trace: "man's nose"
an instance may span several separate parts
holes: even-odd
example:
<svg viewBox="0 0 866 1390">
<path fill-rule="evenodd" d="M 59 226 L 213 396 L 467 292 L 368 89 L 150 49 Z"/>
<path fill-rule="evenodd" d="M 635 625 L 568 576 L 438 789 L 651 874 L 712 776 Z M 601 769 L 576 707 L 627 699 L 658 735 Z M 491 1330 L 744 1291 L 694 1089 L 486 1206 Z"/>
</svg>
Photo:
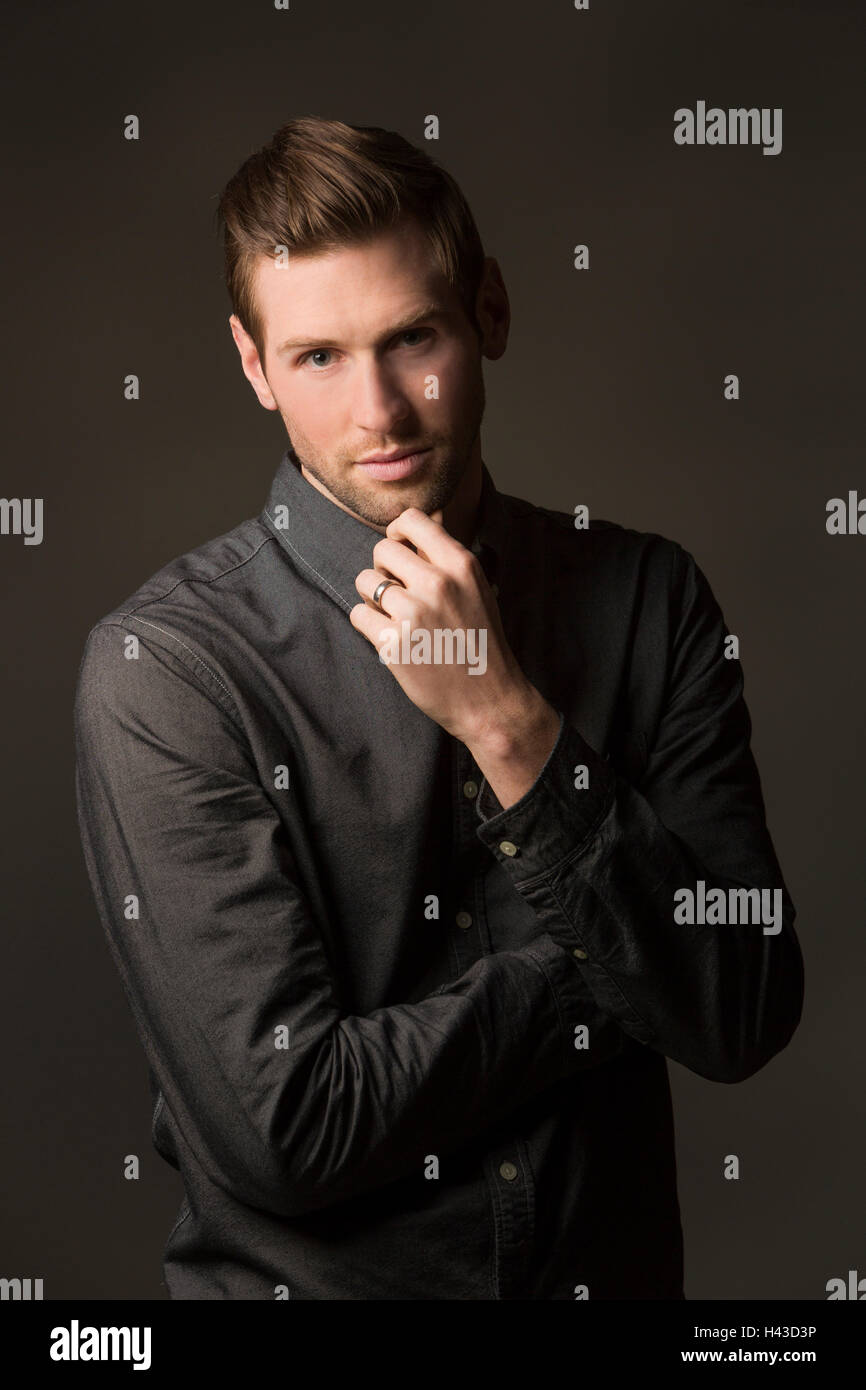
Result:
<svg viewBox="0 0 866 1390">
<path fill-rule="evenodd" d="M 403 383 L 380 362 L 361 366 L 355 385 L 354 415 L 357 426 L 373 433 L 390 434 L 411 412 L 412 407 Z"/>
</svg>

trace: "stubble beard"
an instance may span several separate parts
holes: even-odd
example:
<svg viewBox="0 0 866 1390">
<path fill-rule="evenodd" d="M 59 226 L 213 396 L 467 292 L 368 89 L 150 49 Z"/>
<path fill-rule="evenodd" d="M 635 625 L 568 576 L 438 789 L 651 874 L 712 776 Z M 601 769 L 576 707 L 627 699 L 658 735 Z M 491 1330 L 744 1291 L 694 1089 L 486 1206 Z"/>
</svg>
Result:
<svg viewBox="0 0 866 1390">
<path fill-rule="evenodd" d="M 385 483 L 373 479 L 366 487 L 355 481 L 352 460 L 337 466 L 321 459 L 297 431 L 292 432 L 289 422 L 283 417 L 289 435 L 291 452 L 299 464 L 345 507 L 373 526 L 385 527 L 407 507 L 414 506 L 428 514 L 444 507 L 452 500 L 466 471 L 480 428 L 485 406 L 484 378 L 479 371 L 478 387 L 468 405 L 459 433 L 448 438 L 428 441 L 435 450 L 445 450 L 433 469 L 431 459 L 425 466 L 428 476 Z"/>
</svg>

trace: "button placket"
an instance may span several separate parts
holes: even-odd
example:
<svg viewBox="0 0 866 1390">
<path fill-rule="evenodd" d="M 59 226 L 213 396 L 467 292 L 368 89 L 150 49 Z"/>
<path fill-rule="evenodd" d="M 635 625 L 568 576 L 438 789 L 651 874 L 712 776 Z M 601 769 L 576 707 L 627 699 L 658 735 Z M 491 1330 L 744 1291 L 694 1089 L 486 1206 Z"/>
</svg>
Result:
<svg viewBox="0 0 866 1390">
<path fill-rule="evenodd" d="M 526 1145 L 523 1139 L 516 1136 L 511 1140 L 503 1140 L 485 1159 L 485 1173 L 490 1189 L 495 1215 L 495 1280 L 498 1297 L 504 1299 L 525 1297 L 528 1291 L 532 1247 L 535 1231 L 535 1188 Z"/>
<path fill-rule="evenodd" d="M 484 945 L 485 933 L 481 931 L 478 907 L 478 873 L 485 854 L 475 835 L 476 818 L 474 800 L 480 780 L 464 745 L 456 738 L 452 743 L 452 784 L 454 799 L 453 809 L 455 838 L 454 852 L 455 874 L 453 903 L 450 930 L 452 955 L 456 957 L 459 968 L 458 973 L 462 973 L 478 960 L 489 948 Z"/>
</svg>

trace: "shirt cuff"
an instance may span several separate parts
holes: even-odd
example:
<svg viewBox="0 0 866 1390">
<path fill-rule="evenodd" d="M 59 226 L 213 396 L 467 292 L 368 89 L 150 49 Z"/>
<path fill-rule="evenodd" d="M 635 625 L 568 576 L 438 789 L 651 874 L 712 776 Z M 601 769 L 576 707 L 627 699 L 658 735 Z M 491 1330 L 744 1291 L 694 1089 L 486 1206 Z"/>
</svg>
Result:
<svg viewBox="0 0 866 1390">
<path fill-rule="evenodd" d="M 476 829 L 477 836 L 520 883 L 548 874 L 589 839 L 606 814 L 615 796 L 616 776 L 607 759 L 598 754 L 560 712 L 560 726 L 556 742 L 532 787 L 515 803 L 504 810 L 483 776 L 475 806 L 480 822 Z"/>
</svg>

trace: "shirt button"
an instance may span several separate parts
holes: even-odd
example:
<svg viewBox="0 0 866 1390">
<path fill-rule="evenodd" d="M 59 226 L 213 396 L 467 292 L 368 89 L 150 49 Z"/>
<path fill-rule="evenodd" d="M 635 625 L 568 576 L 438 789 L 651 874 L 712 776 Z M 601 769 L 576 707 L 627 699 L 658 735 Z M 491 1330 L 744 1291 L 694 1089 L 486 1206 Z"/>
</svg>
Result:
<svg viewBox="0 0 866 1390">
<path fill-rule="evenodd" d="M 573 951 L 573 955 L 577 958 L 582 960 L 587 958 L 587 952 L 580 948 L 575 948 Z"/>
<path fill-rule="evenodd" d="M 511 1161 L 505 1161 L 500 1165 L 499 1170 L 500 1175 L 505 1179 L 509 1181 L 514 1180 L 518 1174 L 518 1169 Z"/>
<path fill-rule="evenodd" d="M 500 843 L 499 847 L 502 853 L 512 858 L 518 851 L 516 845 L 509 841 L 505 840 Z"/>
<path fill-rule="evenodd" d="M 467 911 L 461 911 L 456 914 L 456 919 L 457 926 L 463 929 L 468 929 L 472 924 L 472 917 Z"/>
<path fill-rule="evenodd" d="M 472 780 L 467 780 L 463 785 L 463 792 L 464 796 L 470 799 L 477 796 L 479 788 L 477 783 Z"/>
</svg>

